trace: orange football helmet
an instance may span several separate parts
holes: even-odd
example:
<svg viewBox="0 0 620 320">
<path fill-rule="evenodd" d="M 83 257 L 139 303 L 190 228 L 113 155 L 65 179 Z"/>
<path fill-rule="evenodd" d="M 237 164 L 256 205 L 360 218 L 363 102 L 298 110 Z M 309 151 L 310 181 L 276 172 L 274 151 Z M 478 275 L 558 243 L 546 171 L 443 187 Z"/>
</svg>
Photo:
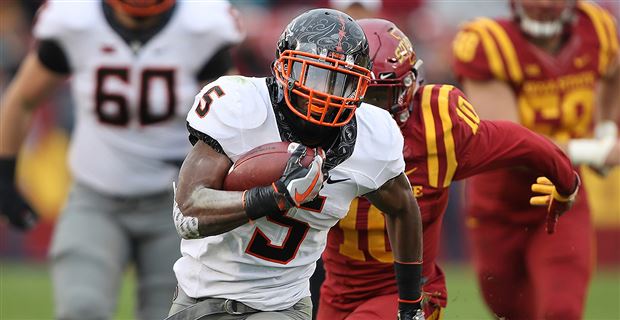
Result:
<svg viewBox="0 0 620 320">
<path fill-rule="evenodd" d="M 136 17 L 148 17 L 157 15 L 162 13 L 170 9 L 175 4 L 176 0 L 106 0 L 108 4 L 125 12 L 131 16 Z"/>
<path fill-rule="evenodd" d="M 283 90 L 284 99 L 289 109 L 298 117 L 313 124 L 326 127 L 341 127 L 351 120 L 365 93 L 370 79 L 370 63 L 367 40 L 361 28 L 351 17 L 339 11 L 330 9 L 315 9 L 302 14 L 289 23 L 278 41 L 275 60 L 273 64 L 273 73 Z"/>
</svg>

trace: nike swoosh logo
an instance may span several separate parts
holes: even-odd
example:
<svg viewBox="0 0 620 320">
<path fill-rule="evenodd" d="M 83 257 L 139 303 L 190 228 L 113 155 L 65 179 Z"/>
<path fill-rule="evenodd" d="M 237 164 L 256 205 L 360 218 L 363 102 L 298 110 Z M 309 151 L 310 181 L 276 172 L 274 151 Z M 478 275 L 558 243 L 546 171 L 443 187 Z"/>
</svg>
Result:
<svg viewBox="0 0 620 320">
<path fill-rule="evenodd" d="M 332 184 L 345 181 L 350 180 L 350 178 L 338 179 L 332 179 L 331 175 L 326 181 L 327 184 Z"/>
<path fill-rule="evenodd" d="M 405 175 L 407 176 L 414 172 L 419 168 L 417 167 L 412 168 L 411 170 L 405 171 Z"/>
<path fill-rule="evenodd" d="M 304 201 L 308 196 L 311 192 L 316 184 L 321 173 L 319 170 L 315 176 L 309 187 L 308 187 L 306 191 L 301 194 L 296 191 L 298 190 L 295 190 L 295 201 L 300 204 L 304 202 Z"/>
</svg>

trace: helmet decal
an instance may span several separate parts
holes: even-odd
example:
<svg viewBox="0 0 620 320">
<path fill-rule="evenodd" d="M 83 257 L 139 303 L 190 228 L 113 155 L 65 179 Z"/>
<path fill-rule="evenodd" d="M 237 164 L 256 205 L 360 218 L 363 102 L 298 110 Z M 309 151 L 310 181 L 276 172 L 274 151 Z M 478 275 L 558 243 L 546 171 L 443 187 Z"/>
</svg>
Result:
<svg viewBox="0 0 620 320">
<path fill-rule="evenodd" d="M 399 63 L 404 63 L 406 59 L 412 66 L 415 62 L 415 55 L 409 54 L 413 51 L 413 47 L 408 37 L 402 36 L 402 32 L 395 28 L 394 28 L 389 31 L 389 34 L 399 41 L 397 46 L 394 51 L 394 55 Z"/>
</svg>

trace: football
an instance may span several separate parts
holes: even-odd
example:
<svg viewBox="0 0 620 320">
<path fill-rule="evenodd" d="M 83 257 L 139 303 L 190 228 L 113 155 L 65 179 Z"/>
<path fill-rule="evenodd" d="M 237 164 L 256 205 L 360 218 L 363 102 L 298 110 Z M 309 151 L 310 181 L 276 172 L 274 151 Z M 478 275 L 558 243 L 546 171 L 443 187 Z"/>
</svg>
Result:
<svg viewBox="0 0 620 320">
<path fill-rule="evenodd" d="M 275 142 L 262 145 L 255 148 L 242 155 L 232 166 L 224 180 L 223 189 L 230 191 L 242 191 L 255 187 L 269 185 L 281 177 L 286 166 L 288 160 L 298 144 L 287 142 Z M 301 162 L 303 166 L 309 166 L 314 157 L 314 150 L 308 147 L 306 154 Z"/>
</svg>

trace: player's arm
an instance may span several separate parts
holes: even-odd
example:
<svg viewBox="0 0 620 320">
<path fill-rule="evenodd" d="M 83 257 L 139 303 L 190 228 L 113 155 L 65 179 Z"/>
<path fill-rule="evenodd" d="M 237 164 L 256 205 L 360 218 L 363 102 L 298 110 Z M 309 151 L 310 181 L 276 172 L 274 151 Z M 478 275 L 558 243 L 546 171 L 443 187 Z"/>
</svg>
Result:
<svg viewBox="0 0 620 320">
<path fill-rule="evenodd" d="M 199 140 L 187 156 L 180 170 L 178 184 L 175 195 L 174 221 L 179 233 L 184 239 L 196 238 L 219 234 L 233 229 L 250 221 L 243 206 L 242 192 L 220 191 L 224 179 L 232 163 L 228 157 L 216 151 L 209 145 Z"/>
<path fill-rule="evenodd" d="M 456 174 L 455 178 L 459 179 L 486 171 L 504 167 L 523 166 L 552 180 L 537 181 L 532 190 L 536 192 L 543 192 L 544 196 L 532 197 L 531 205 L 547 206 L 546 228 L 548 233 L 553 233 L 559 216 L 570 209 L 577 193 L 580 183 L 579 178 L 566 154 L 550 140 L 529 130 L 521 125 L 508 121 L 490 121 L 484 120 L 479 123 L 477 134 L 471 138 L 465 152 L 466 156 Z"/>
<path fill-rule="evenodd" d="M 504 167 L 523 166 L 548 177 L 556 184 L 559 191 L 566 196 L 572 194 L 576 188 L 577 175 L 573 170 L 571 162 L 563 151 L 552 141 L 516 123 L 512 119 L 504 120 L 479 120 L 477 116 L 484 112 L 490 113 L 488 100 L 490 96 L 475 95 L 484 106 L 481 112 L 477 105 L 469 103 L 467 98 L 457 89 L 453 89 L 450 96 L 450 115 L 454 125 L 453 132 L 456 148 L 455 152 L 459 155 L 458 164 L 454 177 L 456 179 L 462 179 L 482 172 Z M 501 89 L 497 99 L 497 103 L 509 103 L 512 92 Z M 474 93 L 485 86 L 474 84 Z M 497 115 L 504 111 L 495 111 Z"/>
<path fill-rule="evenodd" d="M 173 217 L 178 233 L 185 239 L 193 239 L 216 235 L 229 231 L 252 220 L 273 214 L 283 214 L 290 208 L 314 199 L 321 189 L 323 176 L 322 172 L 323 154 L 317 155 L 309 167 L 301 166 L 301 160 L 305 155 L 306 147 L 300 145 L 291 155 L 281 178 L 268 186 L 256 187 L 242 192 L 220 190 L 224 180 L 232 163 L 228 157 L 203 141 L 198 141 L 186 158 L 180 170 L 178 190 L 176 190 Z M 296 194 L 305 194 L 305 198 L 301 198 Z"/>
<path fill-rule="evenodd" d="M 517 111 L 518 109 L 516 102 L 516 98 L 513 91 L 507 83 L 499 80 L 476 80 L 468 78 L 463 78 L 462 83 L 464 92 L 467 93 L 468 100 L 475 106 L 477 113 L 481 119 L 492 120 L 506 120 L 519 123 L 519 119 Z"/>
<path fill-rule="evenodd" d="M 477 112 L 481 119 L 490 120 L 505 120 L 520 123 L 518 112 L 517 100 L 513 91 L 506 82 L 494 79 L 488 80 L 476 80 L 469 78 L 462 78 L 463 91 L 467 94 L 468 99 L 475 107 Z M 567 144 L 555 141 L 562 150 L 567 150 Z"/>
<path fill-rule="evenodd" d="M 617 89 L 620 88 L 620 51 L 610 65 L 608 74 L 601 78 L 601 82 L 597 92 L 597 110 L 600 110 L 597 115 L 598 119 L 595 129 L 595 137 L 600 140 L 608 140 L 614 143 L 605 160 L 604 166 L 620 165 L 620 141 L 618 138 L 618 130 L 616 122 L 620 117 L 620 91 Z"/>
<path fill-rule="evenodd" d="M 594 138 L 584 139 L 574 139 L 569 142 L 567 152 L 575 164 L 586 164 L 591 166 L 599 172 L 604 173 L 608 167 L 620 165 L 620 139 L 618 139 L 618 130 L 616 122 L 620 113 L 620 82 L 620 58 L 616 52 L 615 57 L 609 65 L 607 73 L 602 76 L 596 93 L 596 102 L 597 106 L 596 121 L 596 125 L 594 129 Z"/>
<path fill-rule="evenodd" d="M 571 162 L 563 151 L 550 140 L 516 123 L 508 121 L 497 121 L 481 120 L 478 127 L 477 133 L 468 139 L 463 152 L 466 156 L 461 162 L 455 174 L 455 179 L 462 179 L 483 172 L 500 168 L 518 166 L 524 166 L 547 177 L 553 181 L 562 194 L 569 195 L 573 193 L 576 187 L 577 175 L 574 171 Z"/>
<path fill-rule="evenodd" d="M 462 179 L 486 171 L 504 167 L 525 166 L 539 174 L 548 176 L 557 186 L 548 181 L 550 185 L 541 189 L 537 184 L 535 191 L 542 191 L 547 195 L 531 199 L 533 205 L 548 205 L 548 231 L 552 233 L 558 216 L 570 208 L 579 185 L 579 178 L 573 170 L 571 162 L 561 149 L 548 139 L 531 131 L 526 128 L 511 121 L 501 121 L 479 120 L 478 116 L 473 107 L 458 89 L 452 89 L 449 98 L 450 121 L 453 125 L 452 132 L 455 142 L 456 150 L 452 151 L 460 159 L 451 161 L 456 165 L 454 179 Z M 546 192 L 553 188 L 551 193 Z"/>
<path fill-rule="evenodd" d="M 420 281 L 422 265 L 422 221 L 418 205 L 414 197 L 408 180 L 405 174 L 401 174 L 385 183 L 378 189 L 365 195 L 378 209 L 385 213 L 386 225 L 394 257 L 394 262 L 399 294 L 399 311 L 401 319 L 417 319 L 413 318 L 421 308 L 421 300 Z"/>
<path fill-rule="evenodd" d="M 19 150 L 28 130 L 33 112 L 50 93 L 60 84 L 66 79 L 65 75 L 56 73 L 44 66 L 40 60 L 36 52 L 31 52 L 26 57 L 22 63 L 16 75 L 13 79 L 2 98 L 0 113 L 0 156 L 4 158 L 9 157 L 15 157 Z"/>
<path fill-rule="evenodd" d="M 467 78 L 462 79 L 464 91 L 467 93 L 468 99 L 476 108 L 477 112 L 481 119 L 494 120 L 506 120 L 519 123 L 517 111 L 516 98 L 511 88 L 504 82 L 497 80 L 492 80 L 480 81 Z M 573 139 L 566 142 L 554 141 L 560 148 L 568 153 L 572 161 L 576 164 L 588 164 L 596 166 L 613 165 L 620 164 L 613 158 L 614 154 L 612 151 L 615 142 L 602 139 Z M 609 88 L 608 91 L 614 91 L 617 100 L 618 90 Z M 615 148 L 620 148 L 616 141 Z"/>
<path fill-rule="evenodd" d="M 61 83 L 65 80 L 65 76 L 49 69 L 42 63 L 37 52 L 31 52 L 26 57 L 2 98 L 0 106 L 0 213 L 8 218 L 12 225 L 21 229 L 28 229 L 36 223 L 36 215 L 22 197 L 16 188 L 15 179 L 16 157 L 29 129 L 33 112 L 50 93 Z"/>
<path fill-rule="evenodd" d="M 601 78 L 599 90 L 597 93 L 599 116 L 598 114 L 599 121 L 610 121 L 614 122 L 620 118 L 620 91 L 617 89 L 620 88 L 620 52 L 618 52 L 609 67 L 607 75 Z"/>
</svg>

